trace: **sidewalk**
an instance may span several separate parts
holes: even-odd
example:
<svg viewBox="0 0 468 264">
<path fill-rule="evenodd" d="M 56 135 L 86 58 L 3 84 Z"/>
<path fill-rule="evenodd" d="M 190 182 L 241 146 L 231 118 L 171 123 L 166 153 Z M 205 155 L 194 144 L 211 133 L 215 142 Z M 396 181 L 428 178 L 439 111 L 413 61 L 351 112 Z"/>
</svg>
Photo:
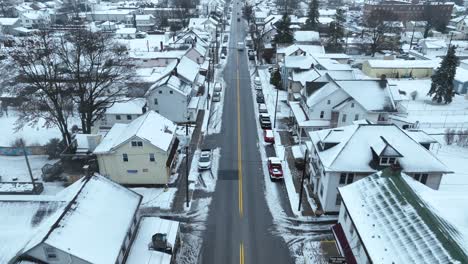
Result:
<svg viewBox="0 0 468 264">
<path fill-rule="evenodd" d="M 204 120 L 205 110 L 201 110 L 197 117 L 195 130 L 193 132 L 190 144 L 189 156 L 185 158 L 178 170 L 179 176 L 177 180 L 174 184 L 177 188 L 177 190 L 173 202 L 173 208 L 174 212 L 183 212 L 184 210 L 186 199 L 186 177 L 189 177 L 186 173 L 186 162 L 188 162 L 190 168 L 193 159 L 193 155 L 197 149 L 201 139 L 202 134 L 201 131 L 203 120 Z M 189 200 L 193 194 L 193 191 L 189 190 Z"/>
</svg>

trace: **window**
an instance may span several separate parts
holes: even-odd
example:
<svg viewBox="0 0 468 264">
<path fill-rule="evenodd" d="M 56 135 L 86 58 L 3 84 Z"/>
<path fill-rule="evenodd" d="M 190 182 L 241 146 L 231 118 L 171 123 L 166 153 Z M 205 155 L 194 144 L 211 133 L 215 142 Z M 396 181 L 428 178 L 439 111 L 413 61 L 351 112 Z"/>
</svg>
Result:
<svg viewBox="0 0 468 264">
<path fill-rule="evenodd" d="M 348 176 L 347 180 L 347 184 L 349 184 L 353 182 L 354 178 L 354 174 L 353 173 L 349 173 Z"/>
<path fill-rule="evenodd" d="M 128 156 L 125 152 L 123 155 L 122 153 L 123 160 L 124 162 L 128 162 Z"/>
<path fill-rule="evenodd" d="M 352 236 L 354 232 L 354 228 L 352 223 L 350 226 L 350 233 Z"/>
<path fill-rule="evenodd" d="M 339 184 L 349 184 L 353 182 L 354 180 L 354 173 L 341 173 L 340 176 Z"/>
<path fill-rule="evenodd" d="M 424 184 L 426 184 L 428 176 L 428 174 L 422 173 L 424 174 L 417 173 L 415 174 L 414 174 L 413 178 L 418 181 Z"/>
<path fill-rule="evenodd" d="M 131 141 L 131 145 L 132 147 L 136 147 L 137 146 L 137 142 L 135 141 Z"/>
<path fill-rule="evenodd" d="M 131 115 L 127 115 L 127 120 L 132 120 L 132 116 Z"/>
<path fill-rule="evenodd" d="M 159 90 L 158 93 L 161 94 L 162 94 L 162 90 Z"/>
<path fill-rule="evenodd" d="M 143 146 L 142 141 L 137 141 L 137 145 L 138 147 L 142 147 Z"/>
<path fill-rule="evenodd" d="M 354 108 L 354 103 L 351 103 L 351 108 Z"/>
<path fill-rule="evenodd" d="M 348 216 L 347 213 L 347 212 L 348 211 L 344 210 L 344 221 L 346 224 Z"/>
<path fill-rule="evenodd" d="M 320 117 L 321 119 L 324 118 L 324 111 L 321 111 L 320 113 Z"/>
<path fill-rule="evenodd" d="M 338 193 L 336 197 L 335 205 L 337 206 L 341 205 L 341 197 L 339 193 Z"/>
<path fill-rule="evenodd" d="M 343 114 L 342 117 L 342 121 L 343 123 L 346 122 L 346 116 L 347 118 L 346 114 Z"/>
<path fill-rule="evenodd" d="M 388 163 L 388 158 L 386 157 L 382 157 L 380 160 L 381 165 L 387 165 Z"/>
<path fill-rule="evenodd" d="M 154 98 L 154 104 L 157 105 L 158 105 L 158 99 L 156 98 Z"/>
<path fill-rule="evenodd" d="M 174 94 L 173 93 L 172 89 L 171 91 L 169 91 L 170 94 Z"/>
<path fill-rule="evenodd" d="M 47 260 L 56 260 L 58 259 L 57 254 L 55 248 L 51 247 L 46 247 L 44 248 Z"/>
<path fill-rule="evenodd" d="M 320 187 L 320 195 L 323 199 L 323 185 L 321 182 Z"/>
<path fill-rule="evenodd" d="M 346 173 L 341 173 L 340 177 L 339 184 L 345 184 L 346 182 Z"/>
<path fill-rule="evenodd" d="M 116 115 L 116 120 L 121 120 L 121 116 L 120 115 Z"/>
<path fill-rule="evenodd" d="M 151 162 L 155 162 L 155 157 L 154 153 L 150 153 L 149 156 L 150 163 Z"/>
<path fill-rule="evenodd" d="M 396 158 L 389 158 L 389 164 L 395 164 Z"/>
<path fill-rule="evenodd" d="M 331 100 L 327 100 L 327 104 L 330 105 L 331 104 Z"/>
<path fill-rule="evenodd" d="M 354 117 L 355 122 L 357 120 L 359 120 L 359 114 L 355 114 L 355 119 Z"/>
</svg>

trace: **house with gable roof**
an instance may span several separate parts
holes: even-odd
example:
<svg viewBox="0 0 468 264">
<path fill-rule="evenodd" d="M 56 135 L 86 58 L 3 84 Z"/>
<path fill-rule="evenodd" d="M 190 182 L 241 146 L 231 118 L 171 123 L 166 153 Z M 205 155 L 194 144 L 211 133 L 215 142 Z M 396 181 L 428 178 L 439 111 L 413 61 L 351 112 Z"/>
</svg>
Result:
<svg viewBox="0 0 468 264">
<path fill-rule="evenodd" d="M 26 196 L 10 195 L 4 195 L 0 197 L 0 228 L 9 232 L 0 232 L 0 240 L 2 244 L 0 248 L 0 263 L 87 263 L 100 264 L 115 263 L 119 264 L 123 263 L 129 252 L 131 242 L 135 236 L 137 228 L 138 218 L 137 212 L 142 200 L 142 196 L 100 175 L 83 177 L 56 195 L 30 195 Z"/>
<path fill-rule="evenodd" d="M 210 40 L 210 33 L 204 32 L 193 28 L 180 32 L 171 39 L 173 40 L 169 42 L 169 45 L 174 48 L 189 47 L 194 45 L 198 45 L 202 46 L 206 48 L 209 46 Z"/>
<path fill-rule="evenodd" d="M 176 126 L 172 121 L 153 111 L 149 111 L 128 124 L 116 123 L 105 136 L 93 152 L 97 156 L 100 174 L 105 176 L 121 184 L 132 185 L 160 185 L 167 184 L 172 171 L 179 142 L 176 136 Z"/>
<path fill-rule="evenodd" d="M 398 166 L 404 172 L 423 184 L 435 190 L 439 189 L 443 174 L 452 173 L 430 150 L 431 144 L 437 142 L 422 131 L 405 131 L 394 125 L 359 124 L 330 129 L 309 132 L 310 143 L 306 144 L 310 154 L 309 173 L 314 192 L 317 196 L 325 212 L 338 212 L 341 204 L 341 199 L 338 193 L 337 188 L 360 180 L 376 172 L 391 166 Z"/>
<path fill-rule="evenodd" d="M 444 191 L 436 191 L 414 180 L 411 176 L 394 169 L 386 169 L 369 176 L 352 184 L 337 188 L 343 202 L 342 203 L 337 224 L 332 227 L 333 232 L 339 252 L 348 264 L 363 263 L 468 263 L 468 230 L 466 222 L 468 198 L 465 193 L 456 193 Z"/>
<path fill-rule="evenodd" d="M 146 93 L 147 103 L 148 109 L 156 111 L 165 117 L 176 123 L 191 122 L 195 121 L 198 113 L 200 97 L 197 96 L 199 89 L 204 83 L 205 77 L 199 74 L 200 66 L 189 58 L 184 56 L 173 70 L 168 72 L 152 85 Z"/>
</svg>

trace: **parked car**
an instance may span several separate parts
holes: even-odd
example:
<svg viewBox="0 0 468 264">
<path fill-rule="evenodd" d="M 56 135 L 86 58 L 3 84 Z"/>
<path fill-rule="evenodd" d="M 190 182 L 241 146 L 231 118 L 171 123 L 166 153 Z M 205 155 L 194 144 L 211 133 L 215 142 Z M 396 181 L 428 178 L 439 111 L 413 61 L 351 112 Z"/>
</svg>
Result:
<svg viewBox="0 0 468 264">
<path fill-rule="evenodd" d="M 259 103 L 265 103 L 265 100 L 263 94 L 257 94 L 256 97 L 256 102 Z"/>
<path fill-rule="evenodd" d="M 262 129 L 271 129 L 271 122 L 270 118 L 268 114 L 259 114 L 259 122 Z"/>
<path fill-rule="evenodd" d="M 260 96 L 264 97 L 263 91 L 261 90 L 257 90 L 256 93 L 257 96 Z"/>
<path fill-rule="evenodd" d="M 259 103 L 261 104 L 258 104 L 259 113 L 268 113 L 266 105 L 263 103 Z"/>
<path fill-rule="evenodd" d="M 212 158 L 212 151 L 209 149 L 202 149 L 200 155 L 198 162 L 198 169 L 199 171 L 212 169 L 211 168 Z"/>
<path fill-rule="evenodd" d="M 276 157 L 271 157 L 269 158 L 268 159 L 268 169 L 271 181 L 272 180 L 276 180 L 283 179 L 283 175 L 282 164 L 280 159 Z"/>
<path fill-rule="evenodd" d="M 255 51 L 253 49 L 249 49 L 248 52 L 249 61 L 250 60 L 254 60 L 255 58 Z"/>
<path fill-rule="evenodd" d="M 213 94 L 212 101 L 213 102 L 220 102 L 221 96 L 220 92 L 216 92 Z"/>
<path fill-rule="evenodd" d="M 217 82 L 214 84 L 214 91 L 217 92 L 221 92 L 222 90 L 222 88 L 221 83 Z"/>
<path fill-rule="evenodd" d="M 272 66 L 268 67 L 268 71 L 271 73 L 272 73 L 278 70 L 276 67 L 270 67 Z"/>
<path fill-rule="evenodd" d="M 273 143 L 273 145 L 275 141 L 273 131 L 270 129 L 266 129 L 262 132 L 264 132 L 264 141 L 267 143 Z"/>
</svg>

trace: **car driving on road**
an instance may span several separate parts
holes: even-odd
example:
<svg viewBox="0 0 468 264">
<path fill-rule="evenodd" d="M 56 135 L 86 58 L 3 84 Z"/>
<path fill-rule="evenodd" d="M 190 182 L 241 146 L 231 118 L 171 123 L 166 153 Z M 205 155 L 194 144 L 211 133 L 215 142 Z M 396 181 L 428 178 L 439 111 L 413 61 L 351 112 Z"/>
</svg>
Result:
<svg viewBox="0 0 468 264">
<path fill-rule="evenodd" d="M 212 151 L 209 149 L 202 149 L 200 155 L 198 162 L 198 170 L 200 171 L 207 170 L 211 169 L 212 157 Z"/>
</svg>

